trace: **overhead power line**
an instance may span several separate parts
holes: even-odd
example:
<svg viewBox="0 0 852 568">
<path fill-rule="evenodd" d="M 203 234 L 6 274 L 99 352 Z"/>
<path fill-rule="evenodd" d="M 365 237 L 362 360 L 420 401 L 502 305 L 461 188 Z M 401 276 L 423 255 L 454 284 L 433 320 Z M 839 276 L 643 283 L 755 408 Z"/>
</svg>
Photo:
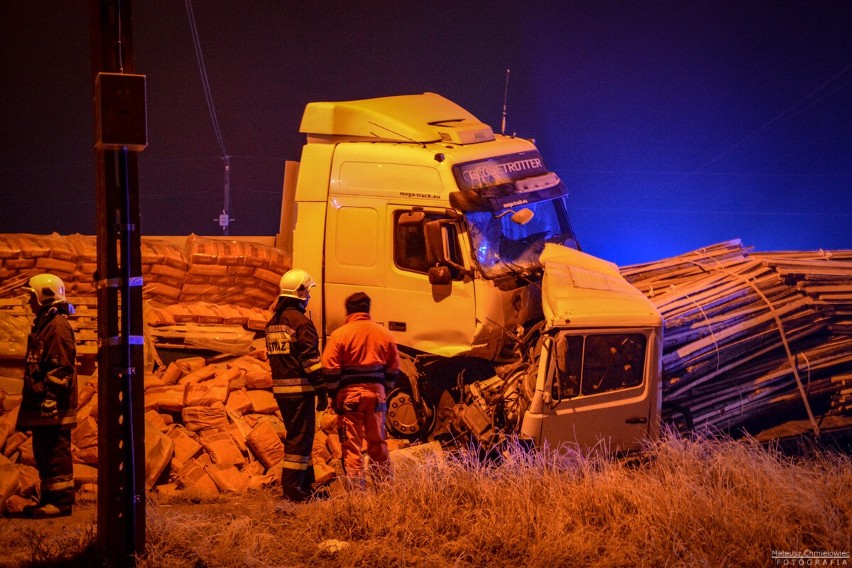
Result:
<svg viewBox="0 0 852 568">
<path fill-rule="evenodd" d="M 199 71 L 201 77 L 203 92 L 206 102 L 215 136 L 221 152 L 222 156 L 227 156 L 227 153 L 218 120 L 211 91 L 207 72 L 198 32 L 191 0 L 185 0 L 186 7 Z"/>
<path fill-rule="evenodd" d="M 814 104 L 849 84 L 849 79 L 840 85 L 836 85 L 830 90 L 814 100 L 810 100 L 852 69 L 852 64 L 850 64 L 797 101 L 791 106 L 730 147 L 705 162 L 696 168 L 692 173 L 697 173 L 716 162 L 747 143 L 759 137 L 773 126 L 799 114 Z"/>
<path fill-rule="evenodd" d="M 216 220 L 221 228 L 224 235 L 229 235 L 229 226 L 232 220 L 230 216 L 230 181 L 231 157 L 227 152 L 216 112 L 198 32 L 191 0 L 185 0 L 186 8 L 190 27 L 205 99 L 208 109 L 212 126 L 222 157 L 224 170 L 223 210 Z"/>
</svg>

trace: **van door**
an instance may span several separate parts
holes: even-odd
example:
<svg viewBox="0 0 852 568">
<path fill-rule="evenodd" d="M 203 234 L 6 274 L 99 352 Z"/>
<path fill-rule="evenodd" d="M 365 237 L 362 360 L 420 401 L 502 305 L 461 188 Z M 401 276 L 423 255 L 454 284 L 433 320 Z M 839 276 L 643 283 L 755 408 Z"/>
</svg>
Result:
<svg viewBox="0 0 852 568">
<path fill-rule="evenodd" d="M 450 356 L 470 350 L 476 328 L 474 287 L 471 277 L 456 270 L 450 284 L 434 285 L 429 283 L 424 222 L 448 218 L 442 209 L 422 209 L 425 214 L 418 223 L 407 221 L 412 206 L 389 205 L 387 216 L 390 236 L 385 276 L 386 312 L 388 330 L 393 332 L 399 344 L 438 355 Z M 469 267 L 469 262 L 462 253 L 459 226 L 449 222 L 446 226 L 449 251 L 445 253 L 457 264 Z"/>
<path fill-rule="evenodd" d="M 585 448 L 601 445 L 601 449 L 610 452 L 636 450 L 641 448 L 642 441 L 649 437 L 649 429 L 656 426 L 656 384 L 650 380 L 653 357 L 649 356 L 653 347 L 651 331 L 610 331 L 591 330 L 562 332 L 556 338 L 552 363 L 556 367 L 549 385 L 552 402 L 542 421 L 541 437 L 552 446 L 562 442 L 576 443 Z"/>
</svg>

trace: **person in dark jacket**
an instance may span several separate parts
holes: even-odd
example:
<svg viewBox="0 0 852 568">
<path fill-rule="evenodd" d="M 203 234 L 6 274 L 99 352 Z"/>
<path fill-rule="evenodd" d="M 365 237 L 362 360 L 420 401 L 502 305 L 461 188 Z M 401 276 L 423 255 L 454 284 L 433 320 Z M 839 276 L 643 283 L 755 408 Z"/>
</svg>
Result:
<svg viewBox="0 0 852 568">
<path fill-rule="evenodd" d="M 295 269 L 287 272 L 280 280 L 280 293 L 272 317 L 266 327 L 266 344 L 272 373 L 273 391 L 286 427 L 285 452 L 281 479 L 284 499 L 295 502 L 302 502 L 310 497 L 311 478 L 309 474 L 316 419 L 315 409 L 321 411 L 327 409 L 327 398 L 321 370 L 318 335 L 314 324 L 305 314 L 310 295 L 310 289 L 316 285 L 310 275 L 303 270 Z"/>
<path fill-rule="evenodd" d="M 66 301 L 64 282 L 53 274 L 42 274 L 30 278 L 24 289 L 30 294 L 29 305 L 36 316 L 28 340 L 22 400 L 17 426 L 20 431 L 32 431 L 33 451 L 40 478 L 40 502 L 29 511 L 35 519 L 71 515 L 75 497 L 71 448 L 71 432 L 76 423 L 77 398 L 76 351 L 74 332 L 67 318 L 74 308 Z"/>
</svg>

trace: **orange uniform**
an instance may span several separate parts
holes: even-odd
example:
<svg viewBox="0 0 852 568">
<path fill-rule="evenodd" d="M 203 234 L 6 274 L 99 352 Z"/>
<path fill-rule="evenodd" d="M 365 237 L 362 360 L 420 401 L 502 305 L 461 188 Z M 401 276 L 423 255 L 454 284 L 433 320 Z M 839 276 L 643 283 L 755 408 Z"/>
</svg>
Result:
<svg viewBox="0 0 852 568">
<path fill-rule="evenodd" d="M 334 410 L 340 415 L 341 427 L 346 440 L 341 439 L 345 474 L 354 485 L 365 486 L 365 476 L 362 454 L 362 447 L 365 441 L 372 466 L 376 468 L 381 476 L 389 474 L 389 453 L 385 438 L 386 388 L 392 388 L 399 370 L 399 356 L 395 340 L 386 329 L 370 319 L 369 313 L 356 312 L 349 315 L 342 326 L 332 333 L 323 352 L 322 363 L 327 387 L 332 397 Z"/>
</svg>

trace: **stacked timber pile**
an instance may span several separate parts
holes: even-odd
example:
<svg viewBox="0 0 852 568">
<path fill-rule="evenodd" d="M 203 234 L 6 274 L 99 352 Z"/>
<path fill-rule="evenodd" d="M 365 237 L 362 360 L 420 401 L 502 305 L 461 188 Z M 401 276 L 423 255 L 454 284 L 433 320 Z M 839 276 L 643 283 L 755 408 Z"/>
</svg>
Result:
<svg viewBox="0 0 852 568">
<path fill-rule="evenodd" d="M 760 430 L 790 420 L 806 417 L 815 429 L 826 415 L 850 415 L 849 389 L 852 360 L 852 251 L 786 252 L 756 253 L 736 239 L 665 260 L 622 267 L 620 272 L 656 305 L 664 319 L 663 382 L 663 418 L 682 431 L 703 427 L 733 432 Z"/>
</svg>

